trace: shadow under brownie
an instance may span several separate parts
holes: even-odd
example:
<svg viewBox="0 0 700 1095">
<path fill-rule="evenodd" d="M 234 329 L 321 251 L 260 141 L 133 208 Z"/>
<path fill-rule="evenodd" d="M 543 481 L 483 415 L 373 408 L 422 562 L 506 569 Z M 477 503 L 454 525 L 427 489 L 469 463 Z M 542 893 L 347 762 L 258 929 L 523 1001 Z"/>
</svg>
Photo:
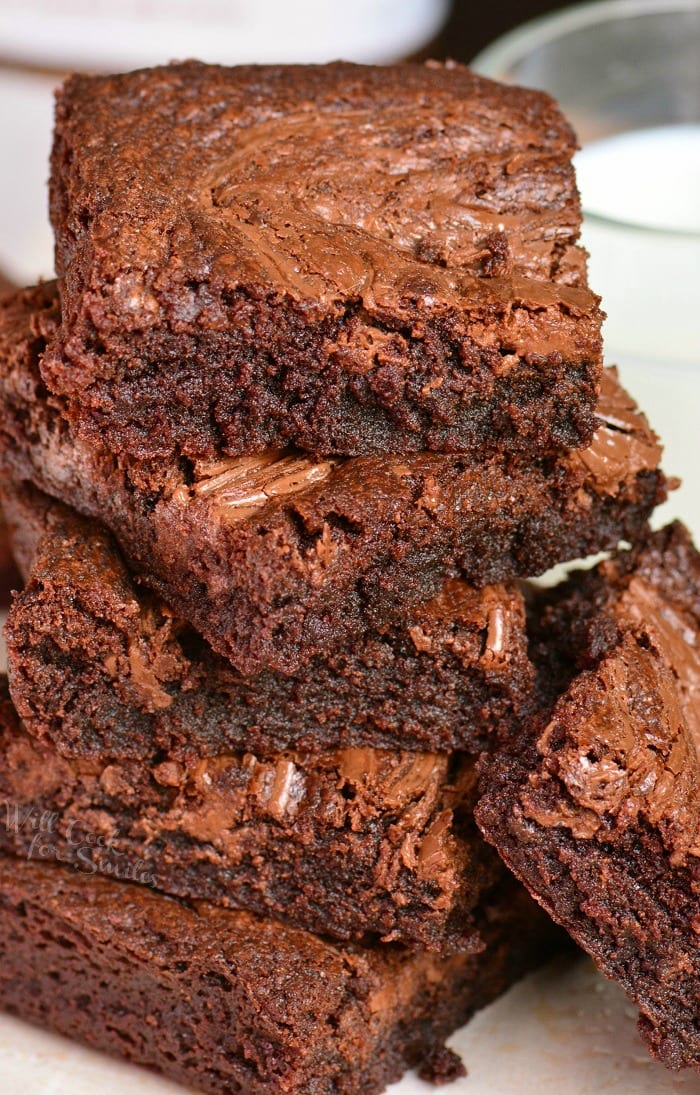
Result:
<svg viewBox="0 0 700 1095">
<path fill-rule="evenodd" d="M 485 760 L 477 820 L 504 860 L 550 914 L 588 951 L 606 976 L 620 983 L 640 1011 L 640 1030 L 651 1051 L 669 1067 L 700 1066 L 700 958 L 698 904 L 700 869 L 700 558 L 685 528 L 677 523 L 650 535 L 644 544 L 570 580 L 562 589 L 544 598 L 541 633 L 571 659 L 570 680 L 548 714 L 534 721 L 507 750 Z"/>
<path fill-rule="evenodd" d="M 61 402 L 48 395 L 39 375 L 39 360 L 59 316 L 55 286 L 42 286 L 0 306 L 0 456 L 5 474 L 17 481 L 28 480 L 47 493 L 104 522 L 115 535 L 132 570 L 244 674 L 268 668 L 291 673 L 320 651 L 338 649 L 371 628 L 382 631 L 404 617 L 409 608 L 438 596 L 448 578 L 459 575 L 476 586 L 539 573 L 555 563 L 613 547 L 623 538 L 633 541 L 666 491 L 656 439 L 611 370 L 605 373 L 598 412 L 602 422 L 589 449 L 532 462 L 500 458 L 487 461 L 435 454 L 319 461 L 289 450 L 207 463 L 146 464 L 113 457 L 106 449 L 79 440 L 71 431 Z"/>
<path fill-rule="evenodd" d="M 189 62 L 120 76 L 70 78 L 58 96 L 50 191 L 64 317 L 41 368 L 48 386 L 66 398 L 79 434 L 140 459 L 215 459 L 292 445 L 317 454 L 362 455 L 424 451 L 551 451 L 588 444 L 595 428 L 594 407 L 601 362 L 600 313 L 597 298 L 585 288 L 585 254 L 576 246 L 582 214 L 571 161 L 576 138 L 550 98 L 541 92 L 497 85 L 457 65 L 243 67 L 229 69 Z"/>
<path fill-rule="evenodd" d="M 487 944 L 482 954 L 445 957 L 407 952 L 395 947 L 368 949 L 331 943 L 274 921 L 197 902 L 187 905 L 134 884 L 120 883 L 54 865 L 1 857 L 0 864 L 0 1008 L 103 1051 L 155 1069 L 195 1090 L 220 1095 L 222 1091 L 251 1095 L 304 1094 L 374 1095 L 412 1066 L 428 1077 L 443 1081 L 464 1073 L 462 1063 L 444 1045 L 445 1037 L 556 950 L 559 942 L 552 926 L 524 892 L 508 886 L 483 909 L 481 932 Z"/>
</svg>

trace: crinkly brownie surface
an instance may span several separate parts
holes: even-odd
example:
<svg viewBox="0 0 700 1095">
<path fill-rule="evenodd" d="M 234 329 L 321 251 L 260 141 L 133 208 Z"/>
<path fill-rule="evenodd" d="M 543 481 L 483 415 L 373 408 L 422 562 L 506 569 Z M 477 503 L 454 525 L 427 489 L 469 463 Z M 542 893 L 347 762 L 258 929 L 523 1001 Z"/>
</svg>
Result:
<svg viewBox="0 0 700 1095">
<path fill-rule="evenodd" d="M 373 949 L 329 943 L 319 937 L 247 913 L 224 910 L 203 902 L 186 905 L 141 886 L 111 880 L 47 863 L 0 858 L 0 1008 L 105 1052 L 151 1067 L 199 1092 L 250 1095 L 308 1095 L 375 1095 L 412 1065 L 442 1081 L 463 1074 L 463 1065 L 444 1045 L 444 1038 L 558 946 L 551 926 L 522 891 L 507 887 L 483 913 L 485 948 L 480 954 L 448 957 L 411 953 L 393 946 Z"/>
<path fill-rule="evenodd" d="M 476 586 L 538 573 L 557 562 L 615 546 L 621 538 L 636 539 L 654 505 L 665 496 L 666 482 L 659 469 L 660 449 L 645 420 L 609 370 L 604 375 L 599 428 L 590 448 L 536 461 L 497 458 L 487 461 L 430 453 L 401 458 L 383 456 L 320 461 L 291 450 L 209 462 L 145 463 L 116 458 L 103 448 L 80 440 L 69 426 L 63 402 L 48 395 L 37 370 L 40 357 L 59 317 L 55 288 L 46 286 L 20 295 L 0 309 L 0 458 L 6 473 L 16 480 L 30 480 L 43 491 L 104 522 L 116 536 L 132 570 L 240 671 L 248 675 L 267 667 L 292 673 L 321 650 L 336 650 L 371 627 L 382 631 L 405 617 L 406 610 L 437 597 L 449 577 L 460 576 Z"/>
<path fill-rule="evenodd" d="M 78 433 L 139 457 L 209 459 L 292 445 L 319 455 L 491 450 L 539 453 L 588 444 L 595 428 L 594 407 L 601 362 L 600 309 L 585 285 L 585 256 L 577 246 L 581 209 L 571 162 L 576 139 L 553 103 L 544 93 L 496 85 L 457 65 L 352 66 L 220 68 L 190 62 L 116 77 L 70 77 L 59 96 L 51 178 L 51 210 L 63 304 L 62 325 L 41 367 L 48 386 L 66 398 Z"/>
<path fill-rule="evenodd" d="M 700 558 L 685 529 L 677 523 L 653 534 L 639 551 L 620 555 L 591 573 L 576 577 L 544 605 L 542 634 L 568 651 L 571 678 L 548 715 L 535 723 L 510 752 L 488 759 L 483 776 L 483 796 L 477 811 L 478 821 L 505 861 L 545 908 L 590 954 L 606 975 L 621 984 L 640 1010 L 640 1029 L 652 1053 L 670 1067 L 700 1066 L 700 958 L 698 908 L 700 880 Z"/>
<path fill-rule="evenodd" d="M 477 754 L 497 732 L 506 733 L 530 703 L 535 671 L 528 656 L 523 597 L 515 584 L 487 586 L 480 591 L 455 578 L 429 604 L 413 607 L 402 622 L 381 632 L 369 630 L 336 651 L 321 651 L 291 675 L 268 671 L 245 677 L 214 652 L 204 640 L 131 576 L 112 537 L 98 522 L 81 517 L 31 488 L 5 485 L 4 499 L 27 584 L 12 605 L 7 631 L 13 698 L 33 734 L 55 743 L 65 753 L 150 759 L 163 751 L 183 758 L 250 749 L 268 755 L 290 748 L 320 751 L 342 745 L 449 752 L 459 748 Z"/>
</svg>

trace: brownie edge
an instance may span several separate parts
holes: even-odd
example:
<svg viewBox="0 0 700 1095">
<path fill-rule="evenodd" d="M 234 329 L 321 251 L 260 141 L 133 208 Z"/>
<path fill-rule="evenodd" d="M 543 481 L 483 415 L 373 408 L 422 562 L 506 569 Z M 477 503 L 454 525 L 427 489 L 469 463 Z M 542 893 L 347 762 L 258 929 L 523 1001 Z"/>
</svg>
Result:
<svg viewBox="0 0 700 1095">
<path fill-rule="evenodd" d="M 117 76 L 70 78 L 58 96 L 50 191 L 63 309 L 62 325 L 41 366 L 46 384 L 66 399 L 78 435 L 139 459 L 219 459 L 290 445 L 320 455 L 362 456 L 426 451 L 547 453 L 588 444 L 595 428 L 594 406 L 601 365 L 601 310 L 585 283 L 585 254 L 577 245 L 581 214 L 571 158 L 576 140 L 551 98 L 540 92 L 502 87 L 457 65 L 216 67 L 192 62 Z"/>
<path fill-rule="evenodd" d="M 591 956 L 608 978 L 620 983 L 640 1013 L 639 1028 L 653 1056 L 671 1068 L 700 1067 L 700 957 L 698 903 L 700 884 L 700 557 L 686 529 L 678 522 L 649 535 L 645 543 L 570 579 L 561 589 L 544 597 L 541 632 L 569 659 L 569 679 L 551 708 L 526 728 L 510 750 L 485 760 L 477 821 L 504 861 L 543 906 Z"/>
<path fill-rule="evenodd" d="M 486 912 L 483 933 L 488 943 L 482 954 L 441 959 L 431 955 L 410 955 L 397 948 L 369 949 L 328 944 L 321 938 L 243 913 L 225 911 L 204 903 L 185 905 L 139 886 L 88 876 L 56 865 L 1 858 L 0 868 L 0 1006 L 11 1013 L 106 1052 L 158 1070 L 171 1079 L 211 1095 L 307 1095 L 375 1095 L 412 1065 L 443 1079 L 463 1074 L 463 1066 L 444 1046 L 444 1038 L 557 947 L 552 927 L 523 893 L 509 887 Z"/>
<path fill-rule="evenodd" d="M 665 498 L 667 483 L 659 468 L 660 448 L 647 423 L 609 369 L 603 375 L 598 428 L 591 446 L 550 460 L 495 459 L 487 462 L 435 453 L 319 462 L 301 453 L 276 451 L 196 465 L 137 463 L 80 440 L 72 432 L 61 401 L 48 396 L 38 371 L 48 332 L 59 320 L 56 286 L 43 286 L 0 306 L 0 457 L 5 473 L 15 481 L 29 480 L 47 493 L 104 522 L 115 535 L 131 569 L 243 674 L 270 668 L 290 674 L 320 651 L 336 649 L 372 628 L 383 630 L 404 618 L 407 608 L 430 601 L 455 574 L 476 586 L 541 572 L 557 562 L 616 547 L 620 539 L 636 540 L 654 506 Z"/>
</svg>

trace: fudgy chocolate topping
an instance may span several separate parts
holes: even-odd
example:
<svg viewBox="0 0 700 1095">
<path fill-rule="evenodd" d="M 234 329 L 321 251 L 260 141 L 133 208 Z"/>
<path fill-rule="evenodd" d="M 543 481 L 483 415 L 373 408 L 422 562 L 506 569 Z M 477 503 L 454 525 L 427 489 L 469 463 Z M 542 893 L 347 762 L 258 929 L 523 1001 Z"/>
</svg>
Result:
<svg viewBox="0 0 700 1095">
<path fill-rule="evenodd" d="M 447 146 L 439 147 L 453 123 L 426 94 L 411 101 L 409 139 L 406 103 L 353 107 L 335 102 L 329 110 L 309 101 L 285 115 L 249 124 L 236 135 L 234 147 L 202 181 L 198 200 L 219 239 L 217 259 L 233 281 L 271 284 L 323 309 L 333 300 L 360 299 L 369 309 L 395 309 L 403 298 L 446 310 L 491 306 L 502 313 L 514 308 L 509 331 L 513 351 L 543 355 L 561 348 L 561 338 L 573 335 L 567 313 L 578 315 L 595 309 L 598 299 L 586 289 L 572 289 L 517 275 L 506 280 L 474 277 L 482 242 L 494 232 L 504 234 L 517 251 L 528 232 L 528 215 L 490 208 L 481 188 L 469 193 L 475 154 L 488 161 L 488 172 L 503 178 L 543 170 L 541 135 L 526 128 L 518 134 L 519 147 L 495 148 L 479 137 L 477 126 L 455 131 Z M 561 303 L 565 306 L 555 331 L 528 322 L 514 307 L 536 308 Z M 550 249 L 550 237 L 575 238 L 577 211 L 572 208 L 570 222 L 562 225 L 560 212 L 552 218 L 551 233 L 539 225 Z M 360 139 L 362 158 L 348 158 L 348 151 Z M 562 153 L 553 150 L 544 166 L 553 166 Z M 435 174 L 435 151 L 441 156 L 441 170 Z M 564 179 L 555 177 L 554 185 L 564 189 Z M 488 329 L 478 333 L 488 345 Z"/>
<path fill-rule="evenodd" d="M 143 700 L 148 708 L 164 710 L 171 705 L 173 699 L 171 695 L 162 688 L 160 680 L 137 645 L 133 643 L 128 650 L 130 680 L 136 692 Z"/>
<path fill-rule="evenodd" d="M 617 615 L 624 622 L 652 636 L 676 681 L 684 718 L 693 739 L 696 748 L 700 754 L 700 648 L 698 642 L 698 633 L 673 605 L 648 582 L 634 575 L 620 600 Z"/>
<path fill-rule="evenodd" d="M 219 510 L 232 520 L 241 520 L 250 516 L 272 499 L 300 492 L 326 479 L 337 462 L 332 460 L 318 461 L 299 453 L 270 450 L 258 455 L 217 461 L 212 465 L 200 467 L 193 491 L 196 496 L 214 496 Z"/>
<path fill-rule="evenodd" d="M 599 299 L 589 291 L 514 276 L 505 280 L 497 278 L 482 279 L 453 265 L 448 269 L 416 258 L 416 247 L 427 229 L 432 231 L 439 200 L 433 208 L 433 184 L 431 175 L 429 205 L 422 193 L 422 207 L 397 235 L 374 215 L 348 216 L 348 205 L 341 215 L 335 202 L 306 201 L 298 180 L 305 177 L 302 163 L 273 161 L 269 166 L 269 178 L 263 179 L 262 170 L 251 178 L 241 177 L 241 164 L 252 152 L 246 144 L 223 167 L 217 166 L 214 179 L 207 183 L 204 193 L 211 192 L 214 218 L 221 236 L 218 260 L 233 279 L 280 286 L 293 295 L 324 308 L 333 300 L 360 299 L 370 309 L 395 309 L 403 298 L 447 311 L 490 306 L 501 312 L 516 306 L 533 309 L 562 303 L 565 307 L 555 331 L 524 323 L 516 310 L 509 331 L 512 349 L 520 353 L 546 354 L 561 347 L 561 337 L 574 337 L 567 311 L 576 316 L 595 310 Z M 393 193 L 401 192 L 401 151 L 392 150 L 396 163 L 386 173 Z M 485 235 L 494 229 L 503 232 L 507 226 L 503 217 L 490 217 L 482 228 Z M 312 147 L 314 170 L 306 182 L 310 187 L 319 182 L 316 149 Z M 275 122 L 280 142 L 288 131 L 286 119 Z M 449 249 L 450 234 L 436 242 L 441 250 Z M 517 233 L 522 218 L 512 216 L 510 228 Z M 482 329 L 478 336 L 488 343 L 488 330 Z M 308 134 L 303 134 L 301 148 L 308 148 Z M 450 233 L 464 232 L 462 226 L 455 224 Z M 358 189 L 358 179 L 352 178 L 353 189 Z M 325 185 L 325 164 L 320 165 Z M 255 146 L 252 157 L 263 151 Z"/>
<path fill-rule="evenodd" d="M 645 470 L 651 470 L 658 467 L 662 452 L 660 444 L 629 396 L 608 371 L 604 371 L 601 380 L 601 391 L 597 414 L 601 423 L 589 448 L 576 450 L 570 454 L 570 460 L 580 462 L 602 492 L 613 494 L 623 480 Z"/>
<path fill-rule="evenodd" d="M 614 652 L 605 659 L 595 674 L 585 674 L 573 684 L 538 743 L 538 751 L 545 760 L 544 768 L 532 776 L 521 798 L 525 816 L 546 827 L 566 826 L 580 840 L 612 838 L 615 829 L 624 830 L 637 826 L 642 818 L 659 830 L 675 864 L 682 863 L 688 855 L 700 856 L 700 769 L 694 743 L 687 731 L 681 697 L 675 677 L 663 659 L 650 656 L 648 648 L 629 632 Z M 562 783 L 567 795 L 548 799 L 547 785 L 554 778 Z M 574 735 L 564 748 L 556 746 L 562 732 Z"/>
<path fill-rule="evenodd" d="M 570 160 L 576 139 L 551 100 L 541 93 L 500 87 L 458 66 L 400 66 L 376 69 L 345 65 L 292 68 L 223 69 L 189 63 L 105 80 L 71 79 L 59 99 L 60 122 L 64 120 L 63 107 L 89 97 L 91 112 L 68 116 L 68 127 L 103 120 L 98 135 L 110 123 L 111 150 L 117 162 L 133 141 L 139 150 L 141 175 L 163 187 L 177 170 L 178 198 L 199 230 L 212 233 L 216 262 L 238 277 L 268 281 L 311 299 L 368 288 L 386 276 L 393 281 L 392 266 L 405 265 L 399 281 L 410 271 L 445 268 L 489 272 L 489 238 L 503 233 L 515 268 L 545 279 L 558 272 L 555 248 L 575 244 L 581 219 Z M 149 291 L 135 279 L 126 289 L 139 300 L 132 307 L 149 309 Z M 131 105 L 138 93 L 148 97 L 150 107 L 134 116 Z M 167 108 L 168 126 L 164 132 L 161 117 Z"/>
<path fill-rule="evenodd" d="M 477 626 L 483 636 L 483 645 L 478 657 L 486 663 L 499 664 L 509 655 L 515 637 L 524 628 L 524 612 L 522 595 L 515 586 L 507 587 L 497 584 L 477 589 L 458 578 L 447 583 L 439 595 L 420 610 L 422 622 L 411 627 L 409 632 L 416 648 L 421 651 L 431 651 L 440 645 L 453 647 L 457 654 L 465 638 L 434 631 L 431 625 L 443 623 L 452 626 L 461 622 Z M 470 647 L 469 654 L 474 657 L 475 651 Z"/>
<path fill-rule="evenodd" d="M 173 496 L 183 503 L 189 498 L 213 497 L 220 512 L 229 520 L 242 520 L 252 515 L 274 499 L 299 494 L 329 479 L 335 469 L 348 463 L 344 458 L 320 460 L 294 450 L 272 449 L 260 454 L 199 463 L 195 468 L 195 482 L 191 488 L 177 487 Z M 583 465 L 601 493 L 614 494 L 622 482 L 644 470 L 657 468 L 661 458 L 661 446 L 633 401 L 619 384 L 613 371 L 608 370 L 603 373 L 597 414 L 601 422 L 589 449 L 571 451 L 565 459 Z M 395 463 L 394 470 L 399 478 L 413 475 L 411 463 Z M 463 588 L 458 597 L 469 599 Z M 453 596 L 447 590 L 443 596 Z"/>
<path fill-rule="evenodd" d="M 397 134 L 405 131 L 407 122 L 405 106 L 388 107 L 381 111 L 352 109 L 319 112 L 317 105 L 307 101 L 304 109 L 250 126 L 239 134 L 234 152 L 216 167 L 202 189 L 202 204 L 206 206 L 208 195 L 216 208 L 226 210 L 249 227 L 270 228 L 259 212 L 269 204 L 295 209 L 301 220 L 359 229 L 369 237 L 390 241 L 395 249 L 415 256 L 426 233 L 430 233 L 431 247 L 448 267 L 472 264 L 479 253 L 474 246 L 465 250 L 465 236 L 482 232 L 484 239 L 494 230 L 525 238 L 533 228 L 525 214 L 516 215 L 493 206 L 492 193 L 470 194 L 466 180 L 475 156 L 481 154 L 493 176 L 544 175 L 534 132 L 529 134 L 532 143 L 521 151 L 492 149 L 475 128 L 452 144 L 450 157 L 443 157 L 441 172 L 436 176 L 429 146 L 414 141 L 397 143 Z M 445 121 L 430 102 L 414 105 L 414 132 L 431 126 L 437 135 L 445 130 Z M 570 238 L 575 229 L 575 210 L 568 225 L 550 211 L 543 214 L 555 237 Z M 299 277 L 278 252 L 274 271 L 282 270 L 291 284 Z M 346 154 L 360 136 L 364 148 L 361 159 L 350 164 Z M 555 175 L 549 184 L 565 192 L 564 180 Z M 372 186 L 363 185 L 371 176 Z"/>
<path fill-rule="evenodd" d="M 356 789 L 382 788 L 382 799 L 393 807 L 404 807 L 412 800 L 425 794 L 427 788 L 437 785 L 439 780 L 444 779 L 449 759 L 443 755 L 423 753 L 393 753 L 363 748 L 344 749 L 338 753 L 337 766 L 340 779 L 344 783 L 351 784 Z"/>
</svg>

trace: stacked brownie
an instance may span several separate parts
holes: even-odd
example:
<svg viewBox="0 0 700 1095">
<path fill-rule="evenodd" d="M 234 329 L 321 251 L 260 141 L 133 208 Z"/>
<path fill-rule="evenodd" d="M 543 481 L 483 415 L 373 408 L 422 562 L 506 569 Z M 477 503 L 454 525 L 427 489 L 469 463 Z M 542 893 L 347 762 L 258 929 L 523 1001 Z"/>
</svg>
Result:
<svg viewBox="0 0 700 1095">
<path fill-rule="evenodd" d="M 648 516 L 667 491 L 656 439 L 611 369 L 602 369 L 599 303 L 587 286 L 569 128 L 546 95 L 492 84 L 455 65 L 222 69 L 190 63 L 114 77 L 69 79 L 59 97 L 50 184 L 58 279 L 0 302 L 0 456 L 14 556 L 25 580 L 7 624 L 9 688 L 0 701 L 0 798 L 7 811 L 0 833 L 0 1003 L 16 1013 L 209 1092 L 374 1092 L 414 1065 L 438 1081 L 459 1073 L 444 1037 L 557 947 L 558 935 L 479 833 L 475 816 L 537 898 L 543 897 L 498 831 L 501 760 L 528 755 L 522 741 L 573 683 L 583 603 L 608 620 L 618 587 L 606 575 L 605 594 L 578 591 L 528 609 L 538 635 L 528 636 L 524 580 L 562 561 L 645 541 Z M 548 611 L 559 654 L 545 657 Z"/>
<path fill-rule="evenodd" d="M 607 977 L 619 981 L 640 1011 L 639 1028 L 653 1055 L 672 1068 L 700 1067 L 700 959 L 698 905 L 700 870 L 700 557 L 686 529 L 677 522 L 645 537 L 633 550 L 622 552 L 593 570 L 576 573 L 553 595 L 541 598 L 537 627 L 547 670 L 559 679 L 550 703 L 523 725 L 508 751 L 488 759 L 478 811 L 479 822 L 506 862 L 544 906 L 592 956 Z"/>
</svg>

